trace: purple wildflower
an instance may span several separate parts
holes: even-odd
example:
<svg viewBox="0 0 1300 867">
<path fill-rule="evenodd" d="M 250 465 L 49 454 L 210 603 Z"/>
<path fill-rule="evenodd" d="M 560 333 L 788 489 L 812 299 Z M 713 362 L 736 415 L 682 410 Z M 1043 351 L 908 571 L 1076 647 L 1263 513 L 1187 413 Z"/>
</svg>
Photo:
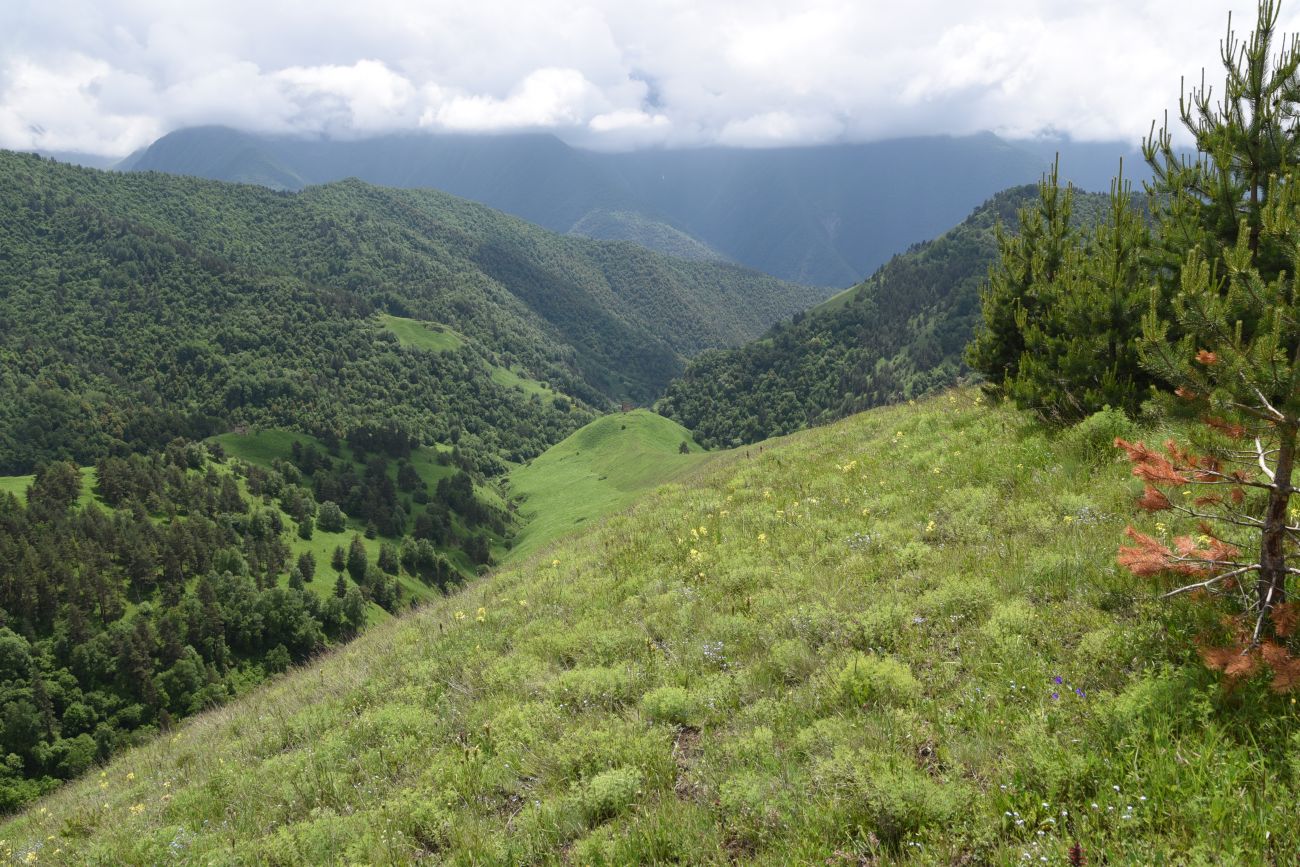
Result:
<svg viewBox="0 0 1300 867">
<path fill-rule="evenodd" d="M 1059 700 L 1059 693 L 1057 692 L 1053 692 L 1050 697 L 1054 700 Z"/>
<path fill-rule="evenodd" d="M 1076 688 L 1075 691 L 1076 695 L 1081 698 L 1085 698 L 1087 693 L 1081 688 Z"/>
<path fill-rule="evenodd" d="M 1059 685 L 1063 683 L 1063 679 L 1059 674 L 1053 678 L 1053 683 Z"/>
</svg>

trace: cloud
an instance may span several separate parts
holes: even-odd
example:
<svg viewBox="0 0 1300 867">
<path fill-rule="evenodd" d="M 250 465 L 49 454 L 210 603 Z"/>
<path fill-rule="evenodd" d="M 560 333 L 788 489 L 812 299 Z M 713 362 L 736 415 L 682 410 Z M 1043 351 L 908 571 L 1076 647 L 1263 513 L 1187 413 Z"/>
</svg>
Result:
<svg viewBox="0 0 1300 867">
<path fill-rule="evenodd" d="M 550 130 L 572 142 L 603 148 L 724 144 L 763 146 L 989 130 L 1014 136 L 1065 133 L 1079 139 L 1137 138 L 1177 100 L 1180 76 L 1196 78 L 1204 65 L 1214 81 L 1226 9 L 1182 0 L 980 0 L 915 0 L 901 5 L 891 0 L 491 0 L 473 4 L 457 0 L 282 0 L 9 0 L 0 6 L 0 146 L 124 153 L 180 126 L 217 122 L 257 131 L 355 136 L 405 129 L 475 131 Z M 1239 31 L 1249 30 L 1255 6 L 1232 0 Z M 1287 29 L 1294 30 L 1300 18 L 1288 9 Z"/>
<path fill-rule="evenodd" d="M 421 118 L 421 125 L 455 131 L 495 131 L 543 128 L 569 128 L 581 125 L 596 112 L 602 111 L 608 107 L 608 99 L 577 69 L 545 68 L 531 73 L 506 97 L 498 98 L 488 95 L 464 95 L 451 97 L 441 104 L 426 111 Z"/>
</svg>

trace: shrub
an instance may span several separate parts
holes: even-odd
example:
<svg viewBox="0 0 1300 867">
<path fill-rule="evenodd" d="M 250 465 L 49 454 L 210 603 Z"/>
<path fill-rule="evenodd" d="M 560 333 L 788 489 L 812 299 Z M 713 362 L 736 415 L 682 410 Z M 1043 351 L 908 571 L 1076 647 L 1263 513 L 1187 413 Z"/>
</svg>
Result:
<svg viewBox="0 0 1300 867">
<path fill-rule="evenodd" d="M 582 789 L 579 798 L 584 815 L 589 823 L 597 823 L 614 817 L 622 813 L 634 803 L 641 790 L 641 774 L 633 768 L 616 768 L 596 775 Z"/>
<path fill-rule="evenodd" d="M 1100 466 L 1106 463 L 1112 463 L 1120 457 L 1114 445 L 1116 438 L 1131 440 L 1137 437 L 1137 426 L 1119 409 L 1106 408 L 1087 417 L 1065 433 L 1061 441 L 1063 446 L 1080 461 L 1091 466 Z"/>
<path fill-rule="evenodd" d="M 857 706 L 872 704 L 906 705 L 916 698 L 921 688 L 907 665 L 891 657 L 881 656 L 869 656 L 859 653 L 851 656 L 838 675 L 836 682 L 840 695 L 847 703 Z"/>
<path fill-rule="evenodd" d="M 681 687 L 663 686 L 644 694 L 641 705 L 643 713 L 652 721 L 677 725 L 688 725 L 693 715 L 693 704 L 687 691 Z"/>
</svg>

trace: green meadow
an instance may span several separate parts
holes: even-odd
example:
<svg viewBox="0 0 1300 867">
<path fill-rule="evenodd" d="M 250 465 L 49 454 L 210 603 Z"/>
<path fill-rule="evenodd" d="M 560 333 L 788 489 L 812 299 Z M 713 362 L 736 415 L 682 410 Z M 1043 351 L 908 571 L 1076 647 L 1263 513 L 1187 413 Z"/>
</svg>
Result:
<svg viewBox="0 0 1300 867">
<path fill-rule="evenodd" d="M 645 409 L 600 417 L 526 464 L 512 470 L 507 486 L 512 496 L 520 499 L 523 524 L 508 559 L 517 560 L 596 519 L 628 507 L 642 495 L 693 470 L 717 456 L 705 454 L 681 425 Z M 688 452 L 680 452 L 683 442 Z"/>
<path fill-rule="evenodd" d="M 1300 791 L 1300 720 L 1293 704 L 1253 682 L 1227 693 L 1195 656 L 1196 605 L 1158 600 L 1157 589 L 1117 568 L 1114 555 L 1127 523 L 1156 535 L 1180 532 L 1132 509 L 1136 484 L 1109 445 L 1116 435 L 1164 438 L 1107 413 L 1056 439 L 1015 410 L 986 407 L 974 391 L 957 391 L 918 404 L 877 410 L 757 448 L 711 456 L 664 485 L 653 448 L 621 478 L 581 464 L 638 422 L 613 416 L 512 483 L 580 514 L 582 503 L 637 479 L 656 486 L 618 513 L 487 576 L 223 707 L 204 714 L 56 792 L 0 829 L 0 856 L 20 862 L 95 864 L 399 864 L 421 859 L 450 864 L 1062 864 L 1076 842 L 1090 864 L 1286 864 L 1300 848 L 1294 804 Z M 645 433 L 661 447 L 681 445 L 664 430 Z"/>
</svg>

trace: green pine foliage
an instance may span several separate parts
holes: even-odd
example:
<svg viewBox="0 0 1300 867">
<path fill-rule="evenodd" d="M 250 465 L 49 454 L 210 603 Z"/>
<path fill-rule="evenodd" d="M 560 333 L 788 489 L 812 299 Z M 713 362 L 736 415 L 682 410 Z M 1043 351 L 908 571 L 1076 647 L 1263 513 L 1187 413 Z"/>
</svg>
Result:
<svg viewBox="0 0 1300 867">
<path fill-rule="evenodd" d="M 1079 227 L 1071 217 L 1075 191 L 1060 188 L 1055 167 L 1040 184 L 1038 200 L 1020 209 L 1017 232 L 999 229 L 997 258 L 981 296 L 981 325 L 965 356 L 970 366 L 986 377 L 988 393 L 1006 397 L 1056 423 L 1076 422 L 1108 406 L 1135 413 L 1154 382 L 1140 363 L 1138 345 L 1142 317 L 1150 302 L 1145 260 L 1151 236 L 1142 212 L 1137 211 L 1130 188 L 1121 181 L 1114 182 L 1103 218 L 1090 229 Z"/>
<path fill-rule="evenodd" d="M 1230 29 L 1220 48 L 1226 82 L 1217 94 L 1204 84 L 1182 95 L 1180 121 L 1196 142 L 1194 157 L 1176 151 L 1167 126 L 1144 142 L 1144 156 L 1154 176 L 1146 191 L 1150 226 L 1137 215 L 1121 177 L 1113 183 L 1110 208 L 1101 226 L 1091 234 L 1070 229 L 1071 192 L 1060 190 L 1055 170 L 1042 182 L 1039 201 L 1022 214 L 1020 235 L 1000 237 L 998 259 L 983 299 L 983 324 L 967 355 L 971 365 L 987 379 L 987 391 L 1058 423 L 1074 423 L 1108 405 L 1134 414 L 1142 401 L 1177 384 L 1160 366 L 1143 364 L 1141 314 L 1148 311 L 1162 326 L 1161 337 L 1176 343 L 1182 335 L 1182 316 L 1174 311 L 1195 289 L 1187 282 L 1194 271 L 1203 267 L 1208 292 L 1223 294 L 1242 268 L 1238 244 L 1245 243 L 1251 266 L 1266 283 L 1294 265 L 1289 240 L 1264 230 L 1265 212 L 1300 164 L 1296 119 L 1300 106 L 1300 55 L 1294 42 L 1278 45 L 1276 0 L 1261 0 L 1255 29 L 1244 42 Z"/>
</svg>

